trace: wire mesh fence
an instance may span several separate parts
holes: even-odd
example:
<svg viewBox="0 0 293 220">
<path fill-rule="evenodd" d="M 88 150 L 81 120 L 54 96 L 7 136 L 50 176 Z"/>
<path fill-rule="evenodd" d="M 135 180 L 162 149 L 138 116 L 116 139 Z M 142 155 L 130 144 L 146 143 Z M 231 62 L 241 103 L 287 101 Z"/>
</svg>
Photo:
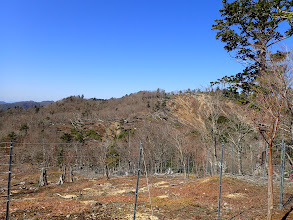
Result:
<svg viewBox="0 0 293 220">
<path fill-rule="evenodd" d="M 11 141 L 10 143 L 0 143 L 1 158 L 0 159 L 0 208 L 0 215 L 4 215 L 5 213 L 5 219 L 8 220 L 9 216 L 9 210 L 10 196 L 11 186 L 10 188 L 11 182 L 11 174 L 12 154 L 13 145 Z M 9 152 L 6 151 L 9 150 Z"/>
<path fill-rule="evenodd" d="M 47 170 L 47 187 L 57 187 L 63 174 L 64 182 L 71 182 L 72 177 L 77 182 L 81 175 L 88 180 L 95 179 L 99 177 L 106 176 L 109 171 L 111 176 L 133 175 L 137 174 L 138 163 L 134 162 L 124 161 L 105 156 L 103 161 L 102 152 L 95 152 L 95 149 L 82 149 L 83 146 L 79 144 L 45 143 L 14 143 L 14 148 L 11 166 L 11 181 L 10 204 L 12 213 L 17 212 L 16 206 L 25 201 L 33 206 L 39 203 L 46 203 L 50 204 L 55 201 L 56 197 L 66 198 L 68 193 L 59 193 L 41 198 L 36 197 L 31 200 L 25 200 L 28 195 L 32 195 L 39 190 L 40 178 L 42 169 Z M 174 159 L 170 159 L 170 162 L 163 166 L 159 163 L 153 167 L 144 160 L 143 165 L 142 174 L 146 173 L 164 176 L 175 176 L 179 173 L 183 174 L 184 170 L 190 178 L 195 178 L 203 177 L 207 175 L 218 174 L 222 165 L 223 173 L 236 176 L 242 176 L 247 180 L 251 179 L 266 183 L 267 179 L 267 172 L 265 160 L 267 153 L 264 153 L 261 158 L 258 152 L 248 149 L 239 156 L 237 151 L 227 144 L 225 144 L 223 150 L 223 163 L 213 162 L 213 152 L 208 152 L 206 160 L 197 165 L 196 158 L 193 154 L 185 154 L 185 165 Z M 6 212 L 8 184 L 10 142 L 5 143 L 0 143 L 0 218 L 4 218 Z M 287 157 L 284 172 L 284 192 L 290 183 L 289 178 L 291 174 L 291 165 Z M 273 168 L 275 181 L 281 180 L 280 174 L 281 162 L 277 155 Z M 22 148 L 27 145 L 36 146 L 35 151 L 26 155 Z M 76 192 L 72 198 L 81 198 L 85 195 Z M 281 145 L 276 146 L 277 152 L 281 152 Z M 283 203 L 286 204 L 289 200 L 287 195 Z M 96 192 L 100 199 L 104 196 Z M 240 215 L 249 215 L 244 213 L 249 210 L 247 210 Z M 111 165 L 106 167 L 106 162 Z M 70 178 L 70 173 L 74 175 Z M 222 188 L 225 189 L 225 184 Z M 212 173 L 214 168 L 215 172 Z"/>
</svg>

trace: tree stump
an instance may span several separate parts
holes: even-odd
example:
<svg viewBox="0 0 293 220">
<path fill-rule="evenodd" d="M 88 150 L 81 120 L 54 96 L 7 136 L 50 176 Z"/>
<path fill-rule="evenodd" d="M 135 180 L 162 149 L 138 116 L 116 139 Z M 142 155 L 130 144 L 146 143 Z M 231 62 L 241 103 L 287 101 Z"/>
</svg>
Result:
<svg viewBox="0 0 293 220">
<path fill-rule="evenodd" d="M 40 180 L 39 183 L 39 187 L 45 186 L 48 185 L 47 181 L 47 177 L 46 170 L 47 169 L 43 168 L 41 170 Z"/>
<path fill-rule="evenodd" d="M 63 174 L 61 174 L 59 179 L 57 183 L 57 185 L 60 185 L 64 184 L 65 179 L 65 175 Z"/>
<path fill-rule="evenodd" d="M 59 181 L 58 179 L 57 185 L 61 185 L 64 184 L 66 176 L 66 164 L 64 167 L 64 171 L 63 172 L 60 176 Z"/>
<path fill-rule="evenodd" d="M 73 170 L 71 166 L 70 165 L 69 177 L 69 181 L 72 182 L 74 181 L 73 174 Z"/>
</svg>

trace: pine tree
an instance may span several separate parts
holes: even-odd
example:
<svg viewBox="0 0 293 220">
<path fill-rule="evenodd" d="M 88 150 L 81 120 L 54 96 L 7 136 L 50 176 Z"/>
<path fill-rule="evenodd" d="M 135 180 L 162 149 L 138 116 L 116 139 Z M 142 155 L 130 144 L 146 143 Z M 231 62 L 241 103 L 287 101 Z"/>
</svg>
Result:
<svg viewBox="0 0 293 220">
<path fill-rule="evenodd" d="M 225 0 L 223 0 L 223 7 L 220 11 L 222 19 L 215 20 L 215 24 L 212 26 L 212 30 L 217 30 L 216 38 L 219 39 L 226 44 L 223 48 L 235 58 L 245 63 L 246 67 L 242 72 L 231 76 L 226 76 L 214 83 L 224 82 L 230 85 L 229 90 L 235 94 L 239 89 L 246 93 L 250 93 L 252 88 L 251 86 L 259 75 L 266 70 L 266 59 L 269 49 L 274 45 L 285 39 L 290 38 L 293 34 L 293 18 L 292 14 L 293 0 L 236 0 L 229 3 Z M 283 22 L 289 24 L 287 30 L 282 31 L 278 29 Z"/>
</svg>

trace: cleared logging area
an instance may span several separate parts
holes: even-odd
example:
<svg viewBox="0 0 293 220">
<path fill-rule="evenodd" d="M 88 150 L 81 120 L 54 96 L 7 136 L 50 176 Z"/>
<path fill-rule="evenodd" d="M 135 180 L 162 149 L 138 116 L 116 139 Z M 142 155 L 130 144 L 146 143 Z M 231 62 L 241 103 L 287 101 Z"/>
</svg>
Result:
<svg viewBox="0 0 293 220">
<path fill-rule="evenodd" d="M 92 219 L 132 219 L 133 215 L 138 158 L 138 147 L 132 162 L 120 160 L 111 154 L 102 160 L 97 150 L 90 151 L 83 149 L 81 144 L 48 143 L 14 143 L 11 166 L 10 213 L 10 219 L 30 219 L 34 217 L 44 219 L 64 218 L 69 219 L 79 218 Z M 185 165 L 174 159 L 170 159 L 169 166 L 150 166 L 146 154 L 143 154 L 141 168 L 142 174 L 139 185 L 136 219 L 216 219 L 218 210 L 219 175 L 211 175 L 212 166 L 219 166 L 211 163 L 208 155 L 205 162 L 197 165 L 192 154 L 185 159 Z M 223 166 L 224 175 L 222 186 L 221 219 L 231 219 L 264 218 L 266 211 L 266 177 L 265 160 L 257 166 L 257 158 L 253 158 L 253 163 L 245 163 L 243 168 L 246 172 L 251 171 L 249 175 L 236 175 L 231 173 L 237 173 L 237 164 L 227 146 Z M 10 143 L 1 143 L 0 172 L 0 217 L 4 219 L 6 215 L 8 183 L 8 175 Z M 276 210 L 275 217 L 283 216 L 290 210 L 293 191 L 290 180 L 290 162 L 286 159 L 283 200 L 282 204 L 286 206 L 284 210 Z M 274 169 L 275 185 L 277 189 L 274 196 L 275 200 L 275 206 L 279 208 L 280 165 L 275 164 Z M 29 161 L 25 156 L 24 147 L 29 144 L 34 145 L 39 149 Z M 251 159 L 243 157 L 244 161 Z M 187 174 L 184 176 L 184 167 Z"/>
</svg>

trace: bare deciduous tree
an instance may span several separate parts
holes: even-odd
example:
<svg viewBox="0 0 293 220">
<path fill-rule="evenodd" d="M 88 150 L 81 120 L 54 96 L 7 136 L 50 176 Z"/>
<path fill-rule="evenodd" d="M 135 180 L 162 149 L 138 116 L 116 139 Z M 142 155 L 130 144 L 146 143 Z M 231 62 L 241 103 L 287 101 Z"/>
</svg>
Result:
<svg viewBox="0 0 293 220">
<path fill-rule="evenodd" d="M 291 84 L 290 75 L 289 76 L 291 66 L 286 63 L 285 59 L 277 59 L 271 55 L 268 59 L 267 69 L 258 79 L 257 83 L 254 87 L 255 92 L 251 96 L 251 100 L 250 109 L 254 109 L 251 112 L 251 116 L 259 132 L 265 141 L 269 146 L 269 155 L 268 160 L 269 164 L 268 187 L 268 218 L 271 218 L 273 209 L 273 142 L 276 137 L 279 126 L 284 117 L 285 112 L 288 108 L 287 98 Z"/>
</svg>

